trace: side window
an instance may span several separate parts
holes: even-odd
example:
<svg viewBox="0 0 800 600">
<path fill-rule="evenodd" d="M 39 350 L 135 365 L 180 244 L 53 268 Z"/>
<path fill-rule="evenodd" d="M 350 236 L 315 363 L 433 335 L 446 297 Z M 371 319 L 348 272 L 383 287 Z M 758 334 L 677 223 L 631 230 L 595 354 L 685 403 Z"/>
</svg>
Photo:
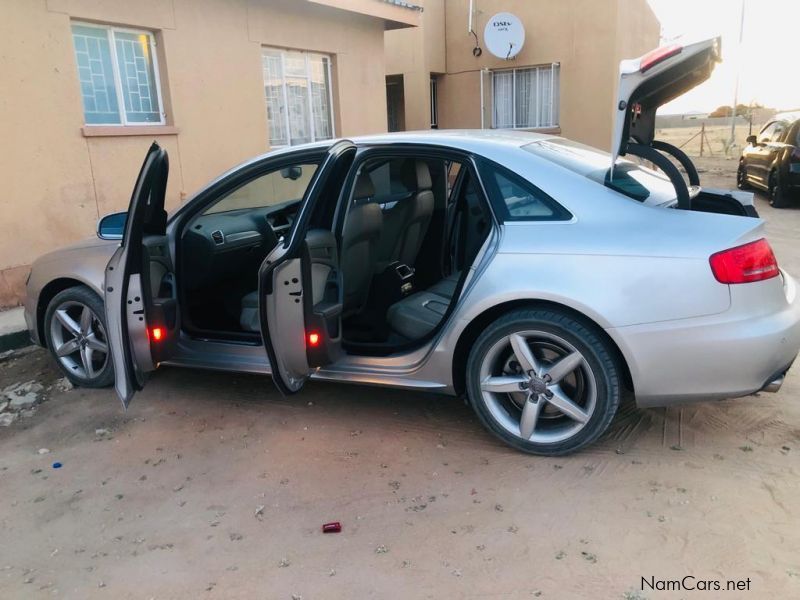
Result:
<svg viewBox="0 0 800 600">
<path fill-rule="evenodd" d="M 769 124 L 759 133 L 758 140 L 759 143 L 765 143 L 773 141 L 775 131 L 777 127 L 777 122 L 773 122 Z"/>
<path fill-rule="evenodd" d="M 771 139 L 772 142 L 780 142 L 786 129 L 786 123 L 782 122 L 776 122 L 776 127 Z"/>
<path fill-rule="evenodd" d="M 568 220 L 572 218 L 571 214 L 543 192 L 533 185 L 507 170 L 493 165 L 486 165 L 483 171 L 495 203 L 499 208 L 504 220 L 511 221 L 557 221 Z"/>
<path fill-rule="evenodd" d="M 262 175 L 244 184 L 205 210 L 203 214 L 212 214 L 245 209 L 265 208 L 287 204 L 302 199 L 318 167 L 316 163 L 303 163 L 288 166 Z"/>
</svg>

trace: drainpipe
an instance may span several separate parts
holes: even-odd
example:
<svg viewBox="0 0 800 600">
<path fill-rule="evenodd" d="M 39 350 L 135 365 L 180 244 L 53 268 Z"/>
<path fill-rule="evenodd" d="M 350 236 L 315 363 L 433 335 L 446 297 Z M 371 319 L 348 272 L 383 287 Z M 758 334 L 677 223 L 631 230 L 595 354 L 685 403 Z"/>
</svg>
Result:
<svg viewBox="0 0 800 600">
<path fill-rule="evenodd" d="M 481 129 L 485 129 L 485 103 L 484 80 L 484 74 L 488 69 L 484 68 L 484 69 L 479 70 L 480 83 L 481 111 Z"/>
<path fill-rule="evenodd" d="M 473 30 L 472 24 L 473 20 L 474 8 L 474 0 L 470 0 L 469 6 L 468 25 L 468 29 L 466 33 L 471 34 Z"/>
</svg>

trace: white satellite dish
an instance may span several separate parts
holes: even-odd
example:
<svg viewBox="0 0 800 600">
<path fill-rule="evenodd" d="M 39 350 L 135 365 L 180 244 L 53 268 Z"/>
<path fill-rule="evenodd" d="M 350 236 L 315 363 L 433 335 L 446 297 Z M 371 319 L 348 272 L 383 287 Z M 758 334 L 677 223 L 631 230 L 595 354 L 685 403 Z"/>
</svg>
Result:
<svg viewBox="0 0 800 600">
<path fill-rule="evenodd" d="M 510 13 L 500 12 L 490 18 L 485 27 L 484 34 L 484 41 L 487 48 L 494 56 L 507 60 L 515 57 L 524 46 L 525 34 L 524 26 L 518 17 Z"/>
</svg>

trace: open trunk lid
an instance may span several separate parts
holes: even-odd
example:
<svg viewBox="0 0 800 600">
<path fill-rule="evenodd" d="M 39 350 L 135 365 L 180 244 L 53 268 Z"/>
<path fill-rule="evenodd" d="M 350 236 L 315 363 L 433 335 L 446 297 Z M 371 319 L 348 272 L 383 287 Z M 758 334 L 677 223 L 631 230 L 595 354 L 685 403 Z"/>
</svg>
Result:
<svg viewBox="0 0 800 600">
<path fill-rule="evenodd" d="M 721 39 L 717 37 L 688 45 L 669 45 L 654 50 L 638 58 L 621 61 L 620 66 L 618 91 L 611 142 L 612 165 L 616 162 L 617 156 L 626 154 L 628 143 L 632 140 L 640 145 L 651 146 L 654 140 L 656 111 L 659 107 L 690 90 L 709 78 L 715 66 L 720 60 Z"/>
</svg>

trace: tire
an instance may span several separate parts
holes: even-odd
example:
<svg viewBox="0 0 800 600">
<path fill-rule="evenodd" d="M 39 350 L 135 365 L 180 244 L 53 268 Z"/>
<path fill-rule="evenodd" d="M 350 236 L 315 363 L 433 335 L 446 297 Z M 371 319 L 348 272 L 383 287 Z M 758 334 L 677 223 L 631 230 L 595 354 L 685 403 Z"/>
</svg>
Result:
<svg viewBox="0 0 800 600">
<path fill-rule="evenodd" d="M 789 199 L 786 192 L 781 184 L 781 180 L 777 171 L 774 171 L 770 174 L 768 190 L 769 204 L 774 208 L 786 208 L 789 204 Z"/>
<path fill-rule="evenodd" d="M 746 170 L 743 163 L 740 162 L 737 171 L 737 185 L 738 189 L 743 190 L 747 190 L 751 187 L 747 181 Z"/>
<path fill-rule="evenodd" d="M 499 318 L 483 331 L 472 347 L 467 362 L 467 388 L 468 400 L 484 427 L 507 444 L 524 452 L 544 456 L 557 456 L 574 452 L 596 441 L 608 428 L 619 406 L 621 393 L 621 372 L 614 357 L 616 353 L 591 324 L 556 309 L 524 309 L 511 312 Z M 533 353 L 534 376 L 524 375 L 524 360 L 518 360 L 518 355 L 525 355 L 524 346 Z M 519 391 L 510 392 L 506 387 L 525 379 Z M 531 434 L 527 438 L 523 436 L 524 421 L 528 423 Z M 560 375 L 573 364 L 577 365 L 565 375 Z M 565 395 L 573 404 L 563 402 Z"/>
<path fill-rule="evenodd" d="M 44 334 L 48 349 L 66 378 L 76 386 L 95 388 L 109 387 L 114 381 L 113 363 L 107 342 L 104 305 L 101 299 L 92 291 L 84 286 L 67 288 L 55 296 L 48 305 L 44 321 Z"/>
</svg>

